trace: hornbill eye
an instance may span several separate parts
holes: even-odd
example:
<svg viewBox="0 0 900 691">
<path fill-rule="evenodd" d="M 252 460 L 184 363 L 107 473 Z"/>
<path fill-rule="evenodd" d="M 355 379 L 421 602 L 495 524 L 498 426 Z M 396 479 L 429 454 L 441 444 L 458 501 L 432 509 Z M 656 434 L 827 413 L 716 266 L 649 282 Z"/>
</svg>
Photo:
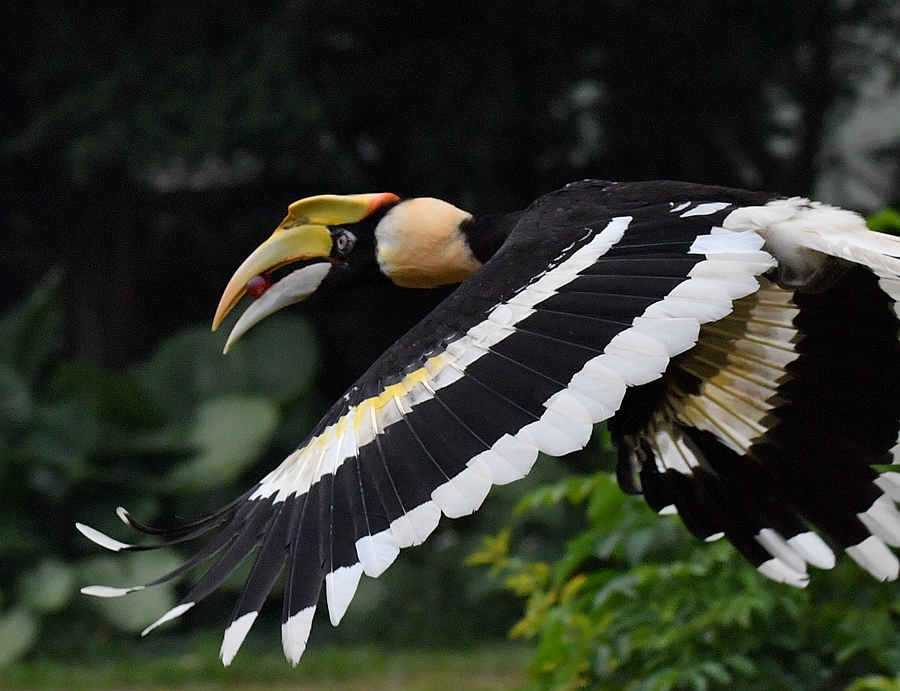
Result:
<svg viewBox="0 0 900 691">
<path fill-rule="evenodd" d="M 342 258 L 348 255 L 353 249 L 356 242 L 356 238 L 355 234 L 345 228 L 337 228 L 332 230 L 333 248 L 333 254 L 337 257 Z"/>
</svg>

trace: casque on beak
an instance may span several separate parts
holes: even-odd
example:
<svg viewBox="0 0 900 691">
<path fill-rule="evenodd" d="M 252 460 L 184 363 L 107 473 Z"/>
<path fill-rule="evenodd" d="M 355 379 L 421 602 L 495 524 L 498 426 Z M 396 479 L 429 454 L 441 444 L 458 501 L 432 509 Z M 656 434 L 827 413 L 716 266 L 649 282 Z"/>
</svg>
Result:
<svg viewBox="0 0 900 691">
<path fill-rule="evenodd" d="M 316 290 L 330 270 L 333 245 L 330 227 L 360 222 L 380 206 L 400 200 L 396 195 L 389 193 L 352 195 L 320 195 L 299 200 L 290 205 L 288 214 L 272 235 L 251 253 L 239 267 L 229 281 L 221 298 L 212 323 L 212 330 L 216 330 L 225 317 L 247 291 L 247 284 L 256 276 L 268 274 L 281 267 L 294 262 L 308 260 L 324 260 L 302 267 L 272 285 L 243 313 L 230 334 L 225 347 L 225 353 L 235 341 L 252 326 L 281 308 L 306 298 Z"/>
</svg>

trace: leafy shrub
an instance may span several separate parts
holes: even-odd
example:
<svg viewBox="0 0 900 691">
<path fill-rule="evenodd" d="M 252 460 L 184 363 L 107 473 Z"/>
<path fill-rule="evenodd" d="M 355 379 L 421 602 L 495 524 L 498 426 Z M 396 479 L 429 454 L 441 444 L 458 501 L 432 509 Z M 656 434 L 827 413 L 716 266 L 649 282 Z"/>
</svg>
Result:
<svg viewBox="0 0 900 691">
<path fill-rule="evenodd" d="M 743 560 L 726 541 L 704 544 L 691 537 L 675 517 L 659 517 L 638 498 L 623 495 L 609 471 L 569 478 L 530 493 L 520 503 L 517 514 L 523 519 L 564 503 L 580 508 L 587 526 L 567 539 L 563 554 L 556 560 L 533 559 L 518 552 L 522 532 L 510 527 L 486 540 L 472 561 L 489 565 L 505 586 L 526 600 L 526 615 L 512 628 L 512 636 L 538 639 L 538 649 L 530 668 L 532 688 L 559 689 L 591 688 L 630 691 L 702 690 L 711 688 L 808 690 L 845 689 L 855 677 L 863 677 L 850 688 L 857 690 L 898 688 L 887 676 L 900 670 L 900 587 L 876 582 L 846 557 L 833 570 L 813 572 L 810 585 L 803 591 L 769 581 Z"/>
</svg>

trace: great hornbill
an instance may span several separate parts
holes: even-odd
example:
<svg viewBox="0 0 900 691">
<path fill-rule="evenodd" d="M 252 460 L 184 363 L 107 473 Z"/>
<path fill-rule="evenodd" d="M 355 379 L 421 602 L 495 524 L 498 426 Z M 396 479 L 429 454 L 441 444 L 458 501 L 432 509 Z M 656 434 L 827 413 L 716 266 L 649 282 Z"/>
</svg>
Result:
<svg viewBox="0 0 900 691">
<path fill-rule="evenodd" d="M 684 183 L 583 181 L 544 196 L 519 213 L 478 218 L 440 200 L 381 194 L 312 197 L 293 203 L 283 224 L 238 268 L 219 303 L 214 329 L 248 289 L 257 297 L 237 322 L 225 348 L 263 317 L 320 289 L 386 278 L 405 288 L 461 283 L 447 299 L 382 355 L 330 410 L 296 451 L 250 490 L 216 513 L 164 534 L 141 525 L 120 507 L 124 523 L 162 538 L 160 546 L 205 536 L 206 543 L 183 566 L 147 585 L 169 581 L 206 560 L 217 559 L 177 605 L 147 630 L 184 613 L 220 585 L 254 550 L 259 550 L 225 632 L 220 657 L 231 662 L 276 579 L 286 570 L 282 633 L 285 655 L 295 665 L 304 650 L 322 585 L 333 625 L 343 617 L 363 573 L 377 578 L 403 548 L 423 542 L 442 516 L 457 517 L 477 511 L 492 484 L 506 484 L 527 474 L 540 451 L 557 457 L 585 447 L 595 423 L 607 420 L 618 451 L 618 482 L 661 514 L 678 513 L 692 533 L 707 541 L 724 536 L 766 577 L 800 587 L 808 583 L 807 564 L 830 569 L 836 558 L 817 530 L 879 580 L 896 579 L 900 564 L 888 546 L 900 546 L 900 475 L 872 467 L 900 461 L 900 258 L 900 239 L 870 232 L 854 213 L 798 198 Z M 85 536 L 114 551 L 137 549 L 80 524 Z M 140 588 L 88 587 L 84 593 L 117 597 Z M 302 267 L 273 283 L 268 273 L 296 261 Z"/>
</svg>

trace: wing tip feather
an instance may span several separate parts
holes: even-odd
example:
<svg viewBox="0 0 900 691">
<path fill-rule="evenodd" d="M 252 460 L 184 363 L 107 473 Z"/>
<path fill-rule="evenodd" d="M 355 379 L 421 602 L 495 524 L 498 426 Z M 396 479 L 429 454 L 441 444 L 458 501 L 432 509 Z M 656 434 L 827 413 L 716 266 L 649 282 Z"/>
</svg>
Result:
<svg viewBox="0 0 900 691">
<path fill-rule="evenodd" d="M 257 617 L 259 613 L 256 611 L 251 611 L 231 621 L 224 633 L 222 645 L 220 651 L 220 658 L 224 666 L 228 667 L 231 663 L 236 655 Z"/>
</svg>

